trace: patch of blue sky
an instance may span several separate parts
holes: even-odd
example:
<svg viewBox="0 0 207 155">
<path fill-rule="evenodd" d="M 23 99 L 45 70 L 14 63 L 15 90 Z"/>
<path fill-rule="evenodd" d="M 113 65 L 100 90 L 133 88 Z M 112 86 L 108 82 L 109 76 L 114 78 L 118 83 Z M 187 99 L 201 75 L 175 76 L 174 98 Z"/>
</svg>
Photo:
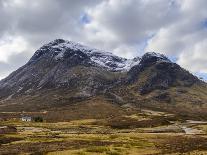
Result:
<svg viewBox="0 0 207 155">
<path fill-rule="evenodd" d="M 146 47 L 148 46 L 148 42 L 155 36 L 155 33 L 152 34 L 141 41 L 137 44 L 137 48 L 139 52 L 140 55 L 142 55 L 146 52 L 157 52 L 155 51 L 146 51 Z"/>
<path fill-rule="evenodd" d="M 84 25 L 85 24 L 87 24 L 91 22 L 91 20 L 89 16 L 85 13 L 83 13 L 80 17 L 80 23 Z"/>
<path fill-rule="evenodd" d="M 206 82 L 207 82 L 207 73 L 202 73 L 198 72 L 200 73 L 195 73 L 196 76 L 202 80 Z"/>
<path fill-rule="evenodd" d="M 169 56 L 169 58 L 172 62 L 176 63 L 178 59 L 177 57 L 173 56 Z"/>
<path fill-rule="evenodd" d="M 201 27 L 205 29 L 207 29 L 207 18 L 205 18 L 201 23 Z"/>
</svg>

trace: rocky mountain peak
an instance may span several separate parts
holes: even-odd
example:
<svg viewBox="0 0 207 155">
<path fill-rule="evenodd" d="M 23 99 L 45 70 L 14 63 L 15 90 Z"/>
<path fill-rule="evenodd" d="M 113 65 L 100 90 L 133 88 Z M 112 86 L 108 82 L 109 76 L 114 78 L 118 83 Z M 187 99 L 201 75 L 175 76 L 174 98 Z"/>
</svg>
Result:
<svg viewBox="0 0 207 155">
<path fill-rule="evenodd" d="M 141 74 L 144 74 L 145 76 L 143 84 L 140 88 L 140 90 L 139 90 L 141 94 L 146 94 L 154 90 L 159 90 L 168 89 L 169 87 L 176 86 L 180 86 L 189 87 L 193 85 L 195 82 L 200 83 L 200 82 L 197 77 L 194 76 L 184 69 L 177 64 L 168 59 L 165 55 L 153 52 L 150 52 L 143 55 L 139 64 L 132 67 L 128 73 L 128 81 L 132 83 L 138 80 Z"/>
<path fill-rule="evenodd" d="M 167 62 L 171 63 L 171 61 L 164 55 L 159 53 L 151 52 L 147 52 L 149 53 L 145 53 L 142 57 L 140 63 L 140 64 L 145 66 L 149 66 L 158 62 Z"/>
<path fill-rule="evenodd" d="M 34 92 L 37 90 L 54 88 L 65 87 L 71 88 L 76 87 L 89 91 L 96 90 L 104 85 L 109 84 L 113 81 L 107 76 L 105 77 L 101 74 L 112 74 L 115 72 L 126 72 L 133 66 L 140 62 L 139 58 L 132 59 L 128 59 L 117 56 L 109 52 L 104 51 L 93 48 L 74 42 L 61 39 L 57 39 L 44 45 L 37 50 L 27 64 L 26 64 L 11 74 L 6 78 L 0 81 L 0 97 L 16 96 L 19 94 L 24 94 Z M 97 87 L 96 89 L 92 89 L 92 87 Z"/>
<path fill-rule="evenodd" d="M 79 43 L 74 42 L 61 39 L 57 39 L 45 45 L 44 45 L 39 49 L 38 49 L 30 60 L 30 63 L 39 61 L 41 59 L 48 58 L 46 59 L 51 59 L 56 62 L 62 61 L 66 61 L 70 60 L 72 63 L 75 59 L 76 61 L 74 62 L 80 62 L 84 61 L 84 64 L 86 61 L 88 65 L 89 64 L 101 67 L 113 71 L 126 71 L 130 69 L 132 67 L 140 62 L 140 58 L 128 59 L 117 56 L 111 53 L 106 51 L 100 50 L 83 45 Z"/>
</svg>

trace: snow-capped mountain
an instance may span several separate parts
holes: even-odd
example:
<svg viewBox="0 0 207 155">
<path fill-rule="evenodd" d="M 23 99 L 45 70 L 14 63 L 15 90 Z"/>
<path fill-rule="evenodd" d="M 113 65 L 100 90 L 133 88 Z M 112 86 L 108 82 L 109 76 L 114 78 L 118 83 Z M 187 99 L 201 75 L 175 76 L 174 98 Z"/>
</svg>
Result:
<svg viewBox="0 0 207 155">
<path fill-rule="evenodd" d="M 150 53 L 145 53 L 141 58 L 125 59 L 108 52 L 92 48 L 73 42 L 61 39 L 57 39 L 43 46 L 35 52 L 31 59 L 23 66 L 9 75 L 8 77 L 0 81 L 0 103 L 3 105 L 13 106 L 19 110 L 25 110 L 27 106 L 28 110 L 41 109 L 46 109 L 51 107 L 51 104 L 56 106 L 72 104 L 77 102 L 86 103 L 90 98 L 92 103 L 98 98 L 102 101 L 122 104 L 127 103 L 132 103 L 137 104 L 141 102 L 149 104 L 153 101 L 153 105 L 158 105 L 163 102 L 168 103 L 173 103 L 174 108 L 176 108 L 176 104 L 181 105 L 183 100 L 185 100 L 190 104 L 194 104 L 207 102 L 206 98 L 204 98 L 207 87 L 205 83 L 204 83 L 177 64 L 172 62 L 165 56 L 161 54 L 152 52 Z M 195 96 L 191 99 L 188 97 L 193 95 L 188 92 L 193 87 Z"/>
<path fill-rule="evenodd" d="M 62 39 L 57 39 L 44 45 L 39 49 L 35 52 L 31 59 L 23 66 L 16 71 L 11 74 L 6 78 L 0 81 L 0 97 L 13 97 L 16 95 L 24 93 L 25 94 L 29 94 L 38 90 L 46 88 L 54 88 L 67 87 L 70 89 L 76 88 L 77 93 L 83 92 L 86 94 L 90 95 L 98 90 L 105 89 L 109 85 L 119 79 L 114 79 L 110 77 L 113 73 L 109 72 L 127 72 L 132 67 L 140 63 L 140 58 L 128 59 L 119 57 L 109 52 L 104 51 L 88 47 L 71 41 L 67 41 Z"/>
<path fill-rule="evenodd" d="M 79 57 L 80 59 L 84 58 L 85 60 L 86 58 L 90 59 L 90 63 L 94 65 L 102 67 L 112 71 L 127 71 L 133 66 L 138 64 L 140 60 L 140 58 L 128 59 L 116 56 L 110 52 L 108 52 L 88 47 L 81 44 L 70 41 L 68 41 L 61 39 L 57 39 L 43 46 L 38 50 L 36 51 L 34 55 L 29 62 L 38 61 L 42 56 L 47 55 L 51 55 L 48 57 L 53 57 L 54 60 L 59 61 L 66 59 L 69 57 Z"/>
</svg>

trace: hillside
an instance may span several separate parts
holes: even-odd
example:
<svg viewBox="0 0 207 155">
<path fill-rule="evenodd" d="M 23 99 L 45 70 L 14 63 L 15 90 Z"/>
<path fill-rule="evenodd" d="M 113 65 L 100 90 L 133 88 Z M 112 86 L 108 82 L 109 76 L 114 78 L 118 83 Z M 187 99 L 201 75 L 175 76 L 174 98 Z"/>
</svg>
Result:
<svg viewBox="0 0 207 155">
<path fill-rule="evenodd" d="M 126 107 L 145 108 L 175 113 L 184 117 L 192 116 L 202 118 L 207 117 L 207 88 L 206 84 L 177 64 L 172 62 L 164 55 L 156 53 L 146 53 L 141 58 L 127 59 L 116 56 L 111 53 L 95 49 L 74 42 L 58 39 L 45 45 L 38 49 L 29 61 L 23 66 L 9 75 L 8 77 L 0 81 L 0 93 L 1 111 L 34 111 L 65 112 L 65 119 L 72 116 L 77 118 L 82 117 L 105 117 L 127 112 L 121 107 Z"/>
</svg>

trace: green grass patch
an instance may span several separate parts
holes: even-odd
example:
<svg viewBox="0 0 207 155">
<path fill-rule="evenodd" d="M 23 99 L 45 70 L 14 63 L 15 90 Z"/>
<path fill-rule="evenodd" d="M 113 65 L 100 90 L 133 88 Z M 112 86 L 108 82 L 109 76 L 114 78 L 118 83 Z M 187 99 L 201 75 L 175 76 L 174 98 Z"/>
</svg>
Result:
<svg viewBox="0 0 207 155">
<path fill-rule="evenodd" d="M 107 151 L 106 154 L 109 155 L 121 155 L 121 153 L 113 150 L 111 151 Z"/>
</svg>

